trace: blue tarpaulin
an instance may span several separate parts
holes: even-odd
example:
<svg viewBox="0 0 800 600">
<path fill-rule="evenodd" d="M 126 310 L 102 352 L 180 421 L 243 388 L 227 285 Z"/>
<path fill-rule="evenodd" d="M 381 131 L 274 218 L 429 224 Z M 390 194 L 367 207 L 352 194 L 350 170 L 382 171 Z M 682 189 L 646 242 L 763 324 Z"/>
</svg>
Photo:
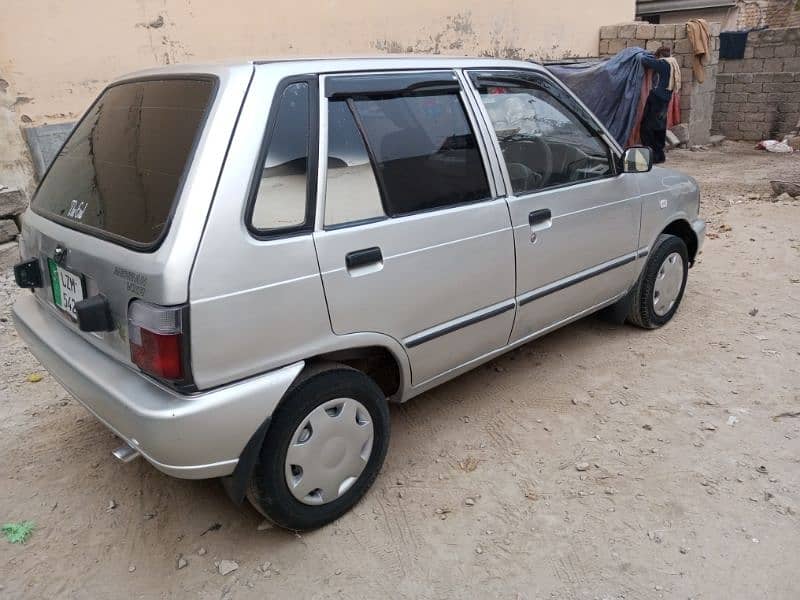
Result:
<svg viewBox="0 0 800 600">
<path fill-rule="evenodd" d="M 645 71 L 641 63 L 641 55 L 646 52 L 641 47 L 626 48 L 608 60 L 567 65 L 548 65 L 548 69 L 574 92 L 605 126 L 617 141 L 624 147 L 634 129 Z"/>
</svg>

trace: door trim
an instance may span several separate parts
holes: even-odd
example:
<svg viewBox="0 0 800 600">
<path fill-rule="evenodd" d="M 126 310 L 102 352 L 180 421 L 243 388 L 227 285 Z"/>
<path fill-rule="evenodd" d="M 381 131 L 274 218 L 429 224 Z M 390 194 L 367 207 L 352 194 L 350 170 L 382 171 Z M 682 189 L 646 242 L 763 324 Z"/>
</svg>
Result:
<svg viewBox="0 0 800 600">
<path fill-rule="evenodd" d="M 640 254 L 637 252 L 632 252 L 556 281 L 536 289 L 529 291 L 518 296 L 518 302 L 520 307 L 546 296 L 582 282 L 628 264 L 635 261 Z"/>
<path fill-rule="evenodd" d="M 490 306 L 435 326 L 412 335 L 404 339 L 403 342 L 406 348 L 412 348 L 480 322 L 494 317 L 514 309 L 516 306 L 515 300 L 508 300 L 498 304 Z"/>
</svg>

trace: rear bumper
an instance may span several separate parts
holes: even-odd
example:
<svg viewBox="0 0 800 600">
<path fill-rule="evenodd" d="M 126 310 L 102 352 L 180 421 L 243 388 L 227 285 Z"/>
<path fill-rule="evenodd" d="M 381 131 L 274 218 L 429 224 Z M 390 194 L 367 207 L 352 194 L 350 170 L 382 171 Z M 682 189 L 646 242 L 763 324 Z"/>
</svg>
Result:
<svg viewBox="0 0 800 600">
<path fill-rule="evenodd" d="M 31 295 L 22 298 L 14 305 L 13 314 L 17 330 L 42 365 L 82 404 L 109 428 L 135 448 L 158 469 L 172 476 L 190 479 L 198 479 L 225 476 L 232 473 L 246 444 L 262 422 L 270 415 L 303 366 L 301 362 L 233 384 L 198 394 L 181 395 L 158 384 L 111 358 L 70 330 Z"/>
</svg>

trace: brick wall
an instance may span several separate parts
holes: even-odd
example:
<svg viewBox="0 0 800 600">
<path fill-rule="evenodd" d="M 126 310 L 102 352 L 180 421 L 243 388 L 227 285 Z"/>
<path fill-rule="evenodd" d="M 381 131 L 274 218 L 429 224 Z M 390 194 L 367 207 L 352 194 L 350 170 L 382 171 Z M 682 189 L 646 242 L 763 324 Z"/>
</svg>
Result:
<svg viewBox="0 0 800 600">
<path fill-rule="evenodd" d="M 787 27 L 790 15 L 796 0 L 770 0 L 766 9 L 766 26 L 772 28 L 778 28 Z"/>
<path fill-rule="evenodd" d="M 773 28 L 788 27 L 800 25 L 800 6 L 796 0 L 737 0 L 736 7 L 737 12 L 736 25 L 736 30 L 744 30 L 768 27 Z"/>
<path fill-rule="evenodd" d="M 689 144 L 704 144 L 709 140 L 716 87 L 717 66 L 719 61 L 719 40 L 720 24 L 711 23 L 712 37 L 711 44 L 712 52 L 705 62 L 705 80 L 702 84 L 694 80 L 692 66 L 694 58 L 692 45 L 687 36 L 685 23 L 655 25 L 638 22 L 601 27 L 599 53 L 601 57 L 609 57 L 628 47 L 641 47 L 653 51 L 664 45 L 668 46 L 681 65 L 683 84 L 680 101 L 682 122 L 688 124 Z"/>
<path fill-rule="evenodd" d="M 712 130 L 733 139 L 756 140 L 780 137 L 795 128 L 800 118 L 800 27 L 752 31 L 748 36 L 744 58 L 740 60 L 720 60 Z"/>
</svg>

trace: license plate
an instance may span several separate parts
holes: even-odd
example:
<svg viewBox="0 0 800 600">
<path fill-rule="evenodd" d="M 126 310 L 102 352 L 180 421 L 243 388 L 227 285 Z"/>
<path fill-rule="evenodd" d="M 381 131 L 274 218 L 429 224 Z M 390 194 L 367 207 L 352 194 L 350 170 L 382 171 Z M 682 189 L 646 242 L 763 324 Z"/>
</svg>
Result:
<svg viewBox="0 0 800 600">
<path fill-rule="evenodd" d="M 63 310 L 73 318 L 77 320 L 77 314 L 75 308 L 75 304 L 85 298 L 83 278 L 81 275 L 75 274 L 59 266 L 53 260 L 48 258 L 48 264 L 53 294 L 53 298 L 55 305 Z"/>
</svg>

